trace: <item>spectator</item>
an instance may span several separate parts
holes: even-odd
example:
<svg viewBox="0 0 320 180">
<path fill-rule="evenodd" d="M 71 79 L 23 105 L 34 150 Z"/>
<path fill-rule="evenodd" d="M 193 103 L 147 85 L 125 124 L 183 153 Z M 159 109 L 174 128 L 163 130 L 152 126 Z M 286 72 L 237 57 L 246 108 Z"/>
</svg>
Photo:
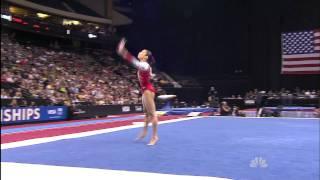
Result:
<svg viewBox="0 0 320 180">
<path fill-rule="evenodd" d="M 232 116 L 238 116 L 245 117 L 245 115 L 242 111 L 241 113 L 239 107 L 235 106 L 233 106 L 232 111 Z"/>
<path fill-rule="evenodd" d="M 17 100 L 16 99 L 12 99 L 11 104 L 10 102 L 10 107 L 17 107 L 18 105 Z"/>
<path fill-rule="evenodd" d="M 227 116 L 231 115 L 232 111 L 231 112 L 231 107 L 228 105 L 226 101 L 222 101 L 220 105 L 220 115 L 223 116 Z"/>
<path fill-rule="evenodd" d="M 317 108 L 315 111 L 315 117 L 320 118 L 320 108 Z"/>
</svg>

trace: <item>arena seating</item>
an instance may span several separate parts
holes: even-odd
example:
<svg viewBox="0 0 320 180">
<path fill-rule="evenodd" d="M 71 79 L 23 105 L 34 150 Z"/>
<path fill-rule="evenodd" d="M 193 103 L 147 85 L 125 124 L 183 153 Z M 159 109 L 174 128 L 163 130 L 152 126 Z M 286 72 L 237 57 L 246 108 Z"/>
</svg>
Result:
<svg viewBox="0 0 320 180">
<path fill-rule="evenodd" d="M 134 104 L 139 103 L 139 96 L 140 90 L 136 75 L 136 70 L 121 60 L 110 56 L 107 51 L 90 49 L 85 54 L 82 49 L 79 51 L 69 51 L 58 49 L 54 49 L 47 47 L 37 46 L 33 44 L 24 44 L 16 41 L 7 34 L 2 33 L 1 36 L 1 70 L 1 84 L 6 86 L 1 87 L 1 99 L 46 99 L 50 100 L 51 104 L 74 105 L 83 103 L 95 105 L 118 104 Z M 156 74 L 155 85 L 157 86 L 159 78 Z M 161 87 L 157 87 L 159 93 L 163 91 Z M 3 104 L 2 100 L 2 105 L 9 106 L 13 103 Z"/>
</svg>

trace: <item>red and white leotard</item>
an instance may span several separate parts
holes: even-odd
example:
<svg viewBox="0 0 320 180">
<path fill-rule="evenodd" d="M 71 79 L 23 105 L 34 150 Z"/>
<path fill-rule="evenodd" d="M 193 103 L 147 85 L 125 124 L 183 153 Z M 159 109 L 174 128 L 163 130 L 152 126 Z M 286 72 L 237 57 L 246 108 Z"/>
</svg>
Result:
<svg viewBox="0 0 320 180">
<path fill-rule="evenodd" d="M 142 62 L 136 59 L 131 53 L 127 52 L 124 56 L 124 59 L 133 64 L 133 66 L 137 68 L 138 70 L 138 77 L 142 93 L 146 90 L 149 90 L 155 93 L 156 91 L 154 87 L 150 81 L 152 77 L 152 70 L 150 66 L 147 62 Z"/>
</svg>

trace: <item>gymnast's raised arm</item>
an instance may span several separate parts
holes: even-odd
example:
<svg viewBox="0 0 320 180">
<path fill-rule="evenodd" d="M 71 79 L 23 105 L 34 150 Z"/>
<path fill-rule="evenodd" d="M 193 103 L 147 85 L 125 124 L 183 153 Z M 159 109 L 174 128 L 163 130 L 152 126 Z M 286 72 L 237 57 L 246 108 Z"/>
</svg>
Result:
<svg viewBox="0 0 320 180">
<path fill-rule="evenodd" d="M 117 53 L 124 59 L 130 63 L 139 70 L 144 71 L 145 71 L 149 70 L 150 66 L 147 62 L 141 62 L 128 51 L 125 46 L 126 42 L 126 40 L 125 39 L 121 39 L 121 40 L 117 47 Z"/>
</svg>

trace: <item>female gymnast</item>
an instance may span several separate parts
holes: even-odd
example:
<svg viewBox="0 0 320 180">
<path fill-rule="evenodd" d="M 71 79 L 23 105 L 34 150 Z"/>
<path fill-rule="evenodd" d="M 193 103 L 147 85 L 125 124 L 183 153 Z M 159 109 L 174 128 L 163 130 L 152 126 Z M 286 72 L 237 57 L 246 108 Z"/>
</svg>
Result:
<svg viewBox="0 0 320 180">
<path fill-rule="evenodd" d="M 157 132 L 158 121 L 158 117 L 156 113 L 156 108 L 154 100 L 156 91 L 149 79 L 153 78 L 152 77 L 152 70 L 149 63 L 153 63 L 154 59 L 150 51 L 145 49 L 138 53 L 138 60 L 125 48 L 126 40 L 122 39 L 118 45 L 117 49 L 117 53 L 124 59 L 130 63 L 136 68 L 138 69 L 138 78 L 140 85 L 142 93 L 142 102 L 145 115 L 144 127 L 142 131 L 136 140 L 142 140 L 147 134 L 148 126 L 149 122 L 152 122 L 152 126 L 153 130 L 152 137 L 148 145 L 155 145 L 159 139 Z"/>
</svg>

